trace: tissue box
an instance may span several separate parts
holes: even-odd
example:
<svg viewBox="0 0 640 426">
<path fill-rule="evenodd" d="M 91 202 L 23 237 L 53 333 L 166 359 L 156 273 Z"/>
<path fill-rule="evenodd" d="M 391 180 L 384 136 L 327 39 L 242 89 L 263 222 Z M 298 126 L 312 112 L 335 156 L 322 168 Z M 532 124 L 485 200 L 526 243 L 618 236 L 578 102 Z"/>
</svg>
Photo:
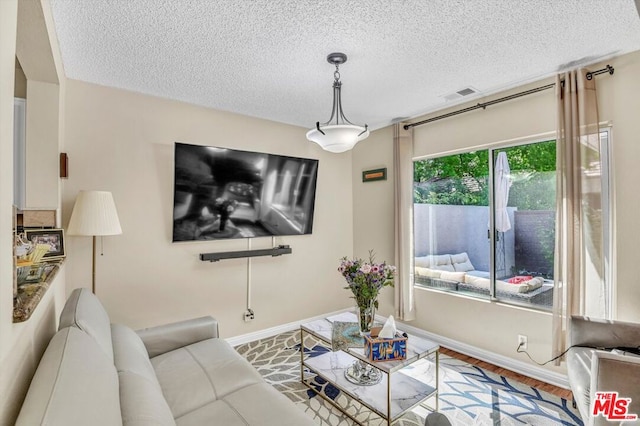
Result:
<svg viewBox="0 0 640 426">
<path fill-rule="evenodd" d="M 391 339 L 378 338 L 379 329 L 373 329 L 371 333 L 364 336 L 365 341 L 364 348 L 364 353 L 367 358 L 372 361 L 380 361 L 401 360 L 406 359 L 407 338 L 397 333 L 395 338 Z"/>
</svg>

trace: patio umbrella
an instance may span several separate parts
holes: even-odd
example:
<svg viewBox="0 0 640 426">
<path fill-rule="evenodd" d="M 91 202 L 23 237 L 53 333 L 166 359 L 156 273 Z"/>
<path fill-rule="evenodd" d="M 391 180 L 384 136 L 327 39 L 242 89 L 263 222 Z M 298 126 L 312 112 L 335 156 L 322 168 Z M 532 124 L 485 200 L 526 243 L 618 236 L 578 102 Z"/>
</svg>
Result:
<svg viewBox="0 0 640 426">
<path fill-rule="evenodd" d="M 510 175 L 510 169 L 508 160 L 505 152 L 499 152 L 495 167 L 495 230 L 501 232 L 505 232 L 512 228 L 511 226 L 507 210 L 510 186 L 511 186 Z"/>
</svg>

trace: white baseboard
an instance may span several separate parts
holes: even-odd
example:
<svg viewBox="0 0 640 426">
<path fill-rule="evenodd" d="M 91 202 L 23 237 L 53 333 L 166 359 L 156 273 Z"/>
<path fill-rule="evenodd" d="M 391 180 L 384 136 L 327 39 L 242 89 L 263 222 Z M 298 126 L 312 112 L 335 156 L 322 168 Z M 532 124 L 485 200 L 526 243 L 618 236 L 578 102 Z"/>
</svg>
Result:
<svg viewBox="0 0 640 426">
<path fill-rule="evenodd" d="M 273 336 L 282 333 L 294 330 L 299 329 L 301 324 L 321 319 L 341 313 L 353 310 L 353 308 L 347 308 L 345 309 L 300 320 L 258 331 L 237 336 L 232 337 L 225 339 L 231 346 L 236 346 L 257 340 Z"/>
<path fill-rule="evenodd" d="M 440 345 L 458 352 L 512 371 L 564 389 L 570 389 L 567 376 L 563 374 L 547 370 L 536 365 L 531 364 L 485 350 L 445 337 L 402 323 L 399 327 L 404 331 L 436 342 Z M 384 317 L 376 318 L 384 322 Z"/>
<path fill-rule="evenodd" d="M 565 389 L 570 389 L 566 375 L 550 371 L 534 365 L 488 351 L 411 326 L 405 323 L 401 323 L 401 329 L 411 334 L 426 338 L 455 351 L 512 371 Z M 258 331 L 228 338 L 225 340 L 233 347 L 264 338 L 270 337 L 281 333 L 299 329 L 301 324 L 324 318 L 341 313 L 354 310 L 352 307 L 337 311 L 300 320 Z M 376 321 L 384 322 L 386 317 L 376 315 Z"/>
</svg>

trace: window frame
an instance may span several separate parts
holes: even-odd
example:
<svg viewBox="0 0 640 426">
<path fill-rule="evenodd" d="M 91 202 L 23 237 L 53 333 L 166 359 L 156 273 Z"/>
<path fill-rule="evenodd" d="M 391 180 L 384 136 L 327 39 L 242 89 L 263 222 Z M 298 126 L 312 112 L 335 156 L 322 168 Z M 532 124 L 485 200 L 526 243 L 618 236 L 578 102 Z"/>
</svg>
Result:
<svg viewBox="0 0 640 426">
<path fill-rule="evenodd" d="M 413 278 L 413 286 L 419 288 L 443 293 L 459 297 L 470 297 L 482 301 L 488 301 L 545 312 L 550 312 L 549 308 L 497 297 L 496 290 L 496 242 L 495 219 L 495 187 L 494 176 L 495 160 L 499 151 L 513 147 L 545 142 L 552 140 L 557 143 L 557 132 L 546 132 L 539 134 L 516 138 L 499 142 L 430 154 L 412 158 L 412 167 L 418 161 L 431 159 L 483 150 L 487 150 L 490 161 L 489 168 L 489 206 L 490 234 L 489 238 L 490 250 L 489 254 L 490 270 L 490 283 L 489 296 L 460 294 L 456 291 L 448 291 L 431 287 L 418 283 Z M 614 284 L 615 267 L 611 262 L 614 257 L 615 244 L 613 244 L 615 208 L 615 195 L 613 186 L 614 182 L 612 174 L 612 136 L 613 130 L 610 123 L 602 123 L 599 131 L 607 135 L 606 143 L 602 145 L 602 135 L 600 139 L 601 143 L 602 181 L 602 207 L 607 209 L 606 214 L 608 218 L 604 231 L 603 240 L 606 244 L 603 248 L 603 255 L 605 259 L 605 272 L 604 277 L 608 298 L 605 308 L 606 319 L 612 318 L 615 313 L 615 298 L 616 292 Z M 554 265 L 557 261 L 557 253 L 554 253 Z M 412 241 L 415 237 L 414 229 L 412 229 Z M 554 278 L 554 286 L 558 284 Z M 411 251 L 413 254 L 414 246 Z"/>
</svg>

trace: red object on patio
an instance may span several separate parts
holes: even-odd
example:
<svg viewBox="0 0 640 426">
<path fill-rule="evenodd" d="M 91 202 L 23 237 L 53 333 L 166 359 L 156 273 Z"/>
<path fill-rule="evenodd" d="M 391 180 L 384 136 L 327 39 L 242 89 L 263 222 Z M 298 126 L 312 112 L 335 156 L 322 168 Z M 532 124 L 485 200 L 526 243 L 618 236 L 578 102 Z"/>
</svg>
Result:
<svg viewBox="0 0 640 426">
<path fill-rule="evenodd" d="M 507 282 L 513 284 L 520 284 L 522 283 L 533 279 L 533 276 L 516 276 L 514 277 L 509 279 Z"/>
</svg>

